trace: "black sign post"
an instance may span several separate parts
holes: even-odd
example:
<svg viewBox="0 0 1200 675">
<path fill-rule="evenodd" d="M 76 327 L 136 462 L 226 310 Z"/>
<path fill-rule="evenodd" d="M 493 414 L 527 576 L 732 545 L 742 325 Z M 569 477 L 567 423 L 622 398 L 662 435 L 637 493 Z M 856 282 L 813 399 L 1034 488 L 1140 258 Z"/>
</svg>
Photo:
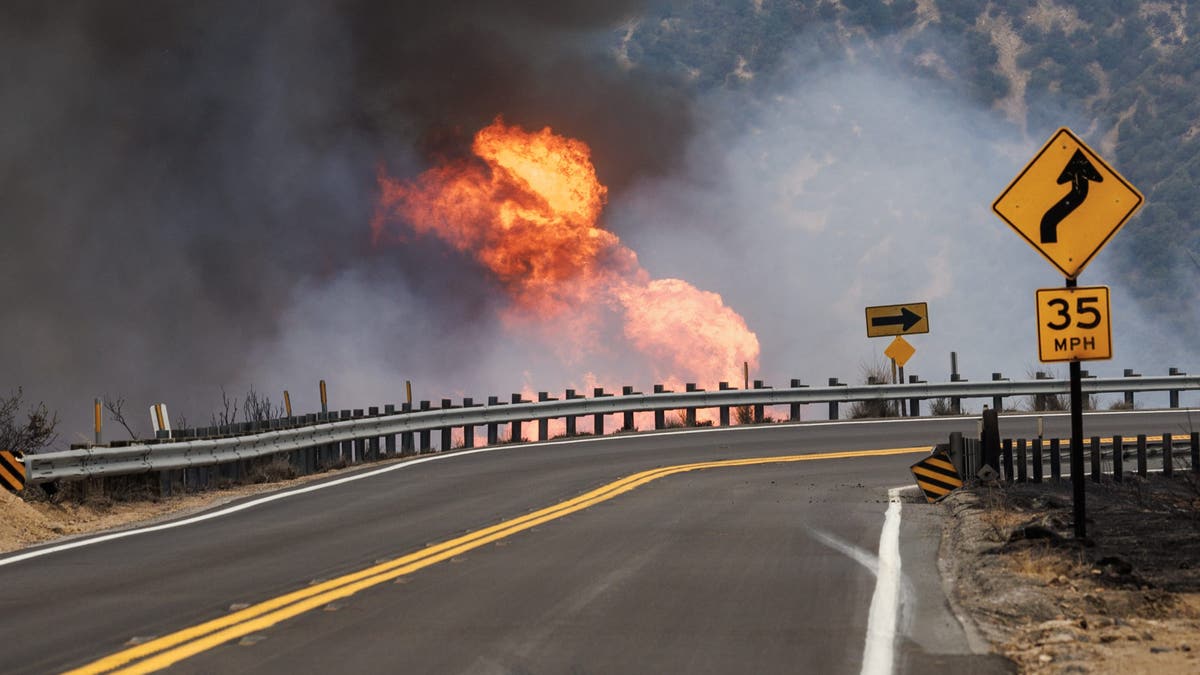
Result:
<svg viewBox="0 0 1200 675">
<path fill-rule="evenodd" d="M 1071 450 L 1071 471 L 1073 491 L 1074 532 L 1077 539 L 1086 538 L 1086 519 L 1084 466 L 1083 451 L 1083 431 L 1082 412 L 1083 408 L 1081 362 L 1077 359 L 1070 362 Z M 1066 287 L 1072 288 L 1077 286 L 1075 278 L 1066 278 Z"/>
</svg>

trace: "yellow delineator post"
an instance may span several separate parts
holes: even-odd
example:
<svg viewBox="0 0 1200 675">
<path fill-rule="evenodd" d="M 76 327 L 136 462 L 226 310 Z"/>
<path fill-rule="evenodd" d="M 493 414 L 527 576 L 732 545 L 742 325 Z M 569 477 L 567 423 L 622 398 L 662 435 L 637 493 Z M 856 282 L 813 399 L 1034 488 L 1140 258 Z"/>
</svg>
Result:
<svg viewBox="0 0 1200 675">
<path fill-rule="evenodd" d="M 94 401 L 94 437 L 96 446 L 102 444 L 102 426 L 101 403 L 101 399 L 97 398 Z"/>
<path fill-rule="evenodd" d="M 946 454 L 940 450 L 912 465 L 910 469 L 918 485 L 929 503 L 937 502 L 956 489 L 962 487 L 963 482 L 957 470 Z"/>
<path fill-rule="evenodd" d="M 292 415 L 292 408 L 290 399 L 290 395 L 288 391 L 284 390 L 283 394 L 285 407 L 286 416 L 290 418 Z"/>
<path fill-rule="evenodd" d="M 328 413 L 328 404 L 326 384 L 325 380 L 321 379 L 319 382 L 320 397 L 322 413 Z"/>
<path fill-rule="evenodd" d="M 5 450 L 0 450 L 0 484 L 10 491 L 17 492 L 23 490 L 26 480 L 26 473 L 22 453 Z"/>
</svg>

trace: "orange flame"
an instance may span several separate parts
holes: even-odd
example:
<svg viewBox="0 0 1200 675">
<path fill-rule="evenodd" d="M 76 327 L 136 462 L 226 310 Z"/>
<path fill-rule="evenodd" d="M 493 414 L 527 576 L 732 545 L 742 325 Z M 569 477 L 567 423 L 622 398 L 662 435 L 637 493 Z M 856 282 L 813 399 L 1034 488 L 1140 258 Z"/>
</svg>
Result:
<svg viewBox="0 0 1200 675">
<path fill-rule="evenodd" d="M 608 191 L 597 179 L 586 143 L 557 135 L 548 127 L 531 133 L 498 119 L 477 133 L 472 148 L 479 161 L 461 161 L 432 168 L 410 182 L 397 181 L 380 172 L 381 197 L 372 225 L 374 242 L 384 242 L 397 218 L 419 234 L 434 234 L 459 251 L 469 254 L 490 271 L 509 294 L 513 311 L 506 317 L 516 323 L 534 324 L 550 331 L 565 331 L 578 350 L 600 349 L 598 309 L 605 307 L 621 317 L 624 337 L 632 347 L 652 360 L 656 377 L 676 387 L 684 380 L 712 388 L 718 380 L 738 381 L 743 360 L 756 367 L 759 354 L 757 337 L 717 293 L 702 291 L 680 279 L 652 279 L 637 261 L 637 255 L 598 222 Z"/>
</svg>

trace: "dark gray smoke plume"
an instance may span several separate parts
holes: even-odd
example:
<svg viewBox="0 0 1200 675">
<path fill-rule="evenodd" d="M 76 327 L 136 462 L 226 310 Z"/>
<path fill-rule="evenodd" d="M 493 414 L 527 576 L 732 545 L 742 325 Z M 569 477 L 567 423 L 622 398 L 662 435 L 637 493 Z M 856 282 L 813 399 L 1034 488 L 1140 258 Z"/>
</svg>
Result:
<svg viewBox="0 0 1200 675">
<path fill-rule="evenodd" d="M 426 240 L 375 252 L 368 241 L 377 169 L 410 176 L 436 155 L 461 153 L 475 130 L 498 116 L 536 129 L 546 125 L 591 142 L 602 179 L 616 193 L 639 176 L 666 172 L 678 160 L 689 126 L 685 91 L 620 69 L 600 39 L 637 9 L 637 2 L 362 2 L 152 2 L 5 3 L 0 13 L 0 171 L 0 295 L 6 319 L 0 338 L 0 387 L 16 388 L 62 412 L 66 441 L 78 441 L 90 428 L 91 399 L 104 393 L 125 396 L 144 432 L 144 405 L 163 400 L 194 423 L 206 423 L 224 385 L 235 395 L 251 384 L 274 390 L 296 376 L 273 370 L 302 336 L 286 335 L 299 315 L 330 329 L 300 358 L 318 373 L 325 354 L 352 349 L 364 331 L 394 330 L 390 355 L 362 354 L 363 362 L 384 356 L 401 372 L 412 363 L 428 374 L 456 360 L 451 345 L 486 345 L 492 316 L 486 309 L 494 289 L 463 259 Z M 377 326 L 346 310 L 348 303 L 365 301 L 364 291 L 386 306 L 365 316 L 395 316 L 395 322 Z M 292 381 L 293 397 L 312 410 L 316 382 Z"/>
</svg>

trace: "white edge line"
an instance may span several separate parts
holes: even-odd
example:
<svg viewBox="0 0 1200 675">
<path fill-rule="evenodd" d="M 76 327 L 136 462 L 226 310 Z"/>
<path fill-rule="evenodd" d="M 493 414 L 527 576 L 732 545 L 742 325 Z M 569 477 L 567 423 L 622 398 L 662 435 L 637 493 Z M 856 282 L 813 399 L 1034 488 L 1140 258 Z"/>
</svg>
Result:
<svg viewBox="0 0 1200 675">
<path fill-rule="evenodd" d="M 899 487 L 888 489 L 889 502 L 880 538 L 876 585 L 870 606 L 861 673 L 863 675 L 887 675 L 893 672 L 897 624 L 899 616 L 901 571 L 901 560 L 899 542 L 902 503 L 899 493 L 909 487 Z"/>
</svg>

